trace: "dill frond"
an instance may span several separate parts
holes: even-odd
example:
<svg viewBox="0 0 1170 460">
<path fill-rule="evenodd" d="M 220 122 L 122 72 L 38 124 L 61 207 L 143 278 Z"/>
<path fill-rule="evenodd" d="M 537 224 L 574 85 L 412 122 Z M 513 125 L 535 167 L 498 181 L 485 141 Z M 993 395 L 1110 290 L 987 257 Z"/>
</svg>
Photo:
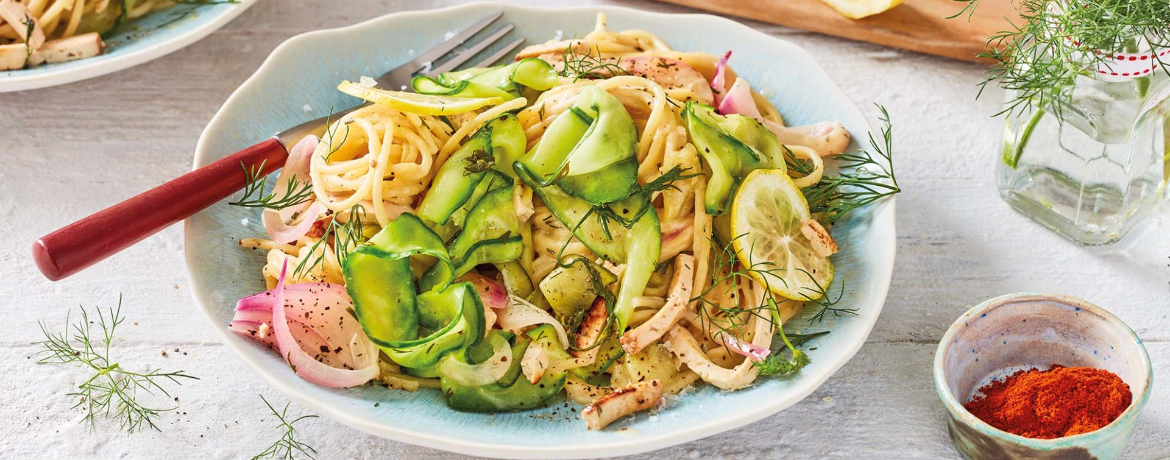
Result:
<svg viewBox="0 0 1170 460">
<path fill-rule="evenodd" d="M 166 372 L 156 369 L 135 373 L 111 359 L 110 350 L 117 326 L 124 321 L 121 311 L 122 300 L 120 296 L 118 306 L 105 312 L 97 308 L 96 331 L 86 308 L 80 307 L 81 320 L 71 324 L 67 315 L 65 331 L 53 333 L 43 321 L 38 322 L 45 339 L 33 344 L 42 347 L 30 357 L 38 357 L 37 364 L 76 364 L 93 374 L 68 395 L 79 398 L 73 408 L 82 408 L 86 411 L 83 420 L 94 426 L 98 416 L 117 419 L 122 430 L 132 433 L 144 428 L 161 431 L 155 422 L 161 413 L 174 410 L 175 407 L 163 408 L 139 400 L 145 396 L 160 394 L 171 397 L 164 385 L 170 383 L 181 385 L 180 379 L 198 379 L 181 371 Z"/>
<path fill-rule="evenodd" d="M 285 192 L 279 196 L 275 190 L 270 193 L 266 193 L 266 176 L 263 172 L 265 161 L 250 169 L 241 162 L 241 167 L 246 175 L 246 183 L 241 197 L 237 200 L 229 203 L 229 205 L 250 208 L 260 208 L 278 210 L 305 203 L 313 196 L 312 186 L 309 180 L 301 181 L 294 175 L 288 179 Z"/>
<path fill-rule="evenodd" d="M 871 133 L 868 140 L 872 149 L 877 155 L 877 159 L 867 151 L 855 154 L 845 153 L 836 156 L 842 171 L 837 175 L 824 177 L 818 183 L 801 190 L 807 200 L 811 213 L 830 224 L 834 223 L 853 210 L 873 203 L 881 199 L 901 192 L 894 173 L 894 165 L 892 155 L 892 126 L 888 113 L 884 107 L 877 105 L 882 114 L 880 118 L 883 124 L 880 143 Z M 789 166 L 799 172 L 806 172 L 807 166 L 797 162 L 789 162 Z"/>
<path fill-rule="evenodd" d="M 289 406 L 289 402 L 279 411 L 261 395 L 262 400 L 279 422 L 275 427 L 283 434 L 264 451 L 254 456 L 251 460 L 257 460 L 265 458 L 275 458 L 289 460 L 293 460 L 298 454 L 312 459 L 317 452 L 309 445 L 296 439 L 295 424 L 305 419 L 316 418 L 318 415 L 305 415 L 289 420 L 287 412 Z"/>
</svg>

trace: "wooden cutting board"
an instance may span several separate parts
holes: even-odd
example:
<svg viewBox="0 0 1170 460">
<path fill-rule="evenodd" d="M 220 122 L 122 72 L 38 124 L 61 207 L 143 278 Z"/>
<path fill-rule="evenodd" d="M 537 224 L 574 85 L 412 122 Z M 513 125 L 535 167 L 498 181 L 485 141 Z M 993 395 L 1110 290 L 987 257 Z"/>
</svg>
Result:
<svg viewBox="0 0 1170 460">
<path fill-rule="evenodd" d="M 950 0 L 906 0 L 903 4 L 881 14 L 858 20 L 845 18 L 819 0 L 659 0 L 722 14 L 762 21 L 839 37 L 868 42 L 961 60 L 978 61 L 976 55 L 985 50 L 989 37 L 1012 26 L 1006 18 L 1019 18 L 1011 0 L 982 0 L 970 20 L 965 16 L 953 19 L 945 19 L 962 9 L 963 4 Z"/>
</svg>

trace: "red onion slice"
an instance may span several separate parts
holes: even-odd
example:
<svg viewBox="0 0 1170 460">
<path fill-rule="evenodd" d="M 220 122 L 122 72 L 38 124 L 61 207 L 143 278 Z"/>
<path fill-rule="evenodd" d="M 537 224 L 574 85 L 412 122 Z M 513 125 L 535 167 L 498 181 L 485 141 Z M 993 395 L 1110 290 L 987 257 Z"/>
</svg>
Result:
<svg viewBox="0 0 1170 460">
<path fill-rule="evenodd" d="M 273 336 L 276 347 L 281 355 L 299 376 L 313 383 L 328 387 L 348 387 L 361 385 L 378 376 L 377 348 L 365 335 L 356 320 L 347 313 L 344 306 L 353 304 L 342 287 L 323 283 L 312 283 L 308 286 L 295 285 L 286 289 L 287 260 L 282 268 L 277 287 L 273 290 L 242 299 L 237 307 L 238 313 L 263 311 L 264 298 L 271 295 Z M 337 347 L 330 351 L 340 362 L 351 363 L 352 369 L 337 368 L 319 361 L 304 351 L 290 328 L 287 310 L 294 310 L 298 317 L 304 319 L 302 332 L 305 337 L 314 331 L 320 335 L 330 347 Z M 286 294 L 298 300 L 291 305 L 286 305 Z M 246 317 L 255 317 L 253 313 L 242 313 Z"/>
<path fill-rule="evenodd" d="M 265 209 L 262 214 L 262 221 L 270 239 L 283 243 L 292 243 L 309 232 L 317 219 L 328 210 L 324 204 L 315 203 L 292 206 L 279 210 Z M 312 156 L 320 142 L 316 136 L 310 135 L 297 142 L 289 153 L 289 157 L 279 175 L 273 193 L 284 197 L 289 191 L 290 180 L 295 179 L 299 184 L 311 180 L 309 171 Z"/>
<path fill-rule="evenodd" d="M 729 59 L 731 57 L 732 51 L 728 50 L 719 60 L 716 65 L 716 70 L 711 82 L 711 86 L 714 93 L 715 102 L 717 105 L 721 104 L 724 94 L 726 91 L 726 71 Z"/>
<path fill-rule="evenodd" d="M 754 99 L 749 85 L 745 79 L 737 78 L 733 85 L 725 94 L 718 108 L 718 112 L 723 115 L 734 114 L 738 114 L 750 117 L 758 121 L 765 121 L 760 113 Z"/>
<path fill-rule="evenodd" d="M 508 294 L 505 287 L 497 281 L 478 274 L 468 273 L 460 277 L 457 281 L 465 281 L 469 282 L 473 285 L 483 304 L 491 309 L 502 309 L 508 307 Z"/>
<path fill-rule="evenodd" d="M 724 334 L 724 342 L 730 351 L 745 357 L 754 362 L 763 362 L 770 354 L 772 350 L 748 342 L 744 342 L 732 336 Z"/>
</svg>

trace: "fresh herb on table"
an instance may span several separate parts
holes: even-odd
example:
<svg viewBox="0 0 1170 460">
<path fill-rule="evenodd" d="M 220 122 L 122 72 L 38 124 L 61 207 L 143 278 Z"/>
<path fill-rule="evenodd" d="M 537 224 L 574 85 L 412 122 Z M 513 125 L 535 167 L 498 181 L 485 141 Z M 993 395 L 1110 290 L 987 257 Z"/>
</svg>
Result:
<svg viewBox="0 0 1170 460">
<path fill-rule="evenodd" d="M 802 189 L 813 215 L 829 224 L 835 223 L 851 211 L 900 192 L 894 172 L 892 153 L 892 125 L 887 111 L 883 106 L 877 105 L 882 114 L 880 119 L 883 124 L 880 143 L 870 134 L 869 143 L 877 158 L 865 151 L 858 153 L 845 153 L 835 156 L 841 171 L 838 175 L 823 177 L 818 183 L 806 188 Z M 811 170 L 809 165 L 795 161 L 788 161 L 789 167 L 798 172 L 807 174 Z"/>
<path fill-rule="evenodd" d="M 281 437 L 274 442 L 264 451 L 251 458 L 255 460 L 266 458 L 277 458 L 291 460 L 299 454 L 309 458 L 315 458 L 316 451 L 310 446 L 295 439 L 296 434 L 294 425 L 301 420 L 318 417 L 314 415 L 305 415 L 289 420 L 287 412 L 289 406 L 287 402 L 282 410 L 277 410 L 261 395 L 262 400 L 279 422 L 275 427 L 283 432 Z"/>
<path fill-rule="evenodd" d="M 161 408 L 139 400 L 144 396 L 158 394 L 171 397 L 164 385 L 170 383 L 181 385 L 180 379 L 198 379 L 182 371 L 164 372 L 158 369 L 141 372 L 134 372 L 111 359 L 110 351 L 116 328 L 125 320 L 121 315 L 121 297 L 117 307 L 104 312 L 98 307 L 96 322 L 98 330 L 93 329 L 94 323 L 84 307 L 80 307 L 81 320 L 71 324 L 67 315 L 65 331 L 58 333 L 51 332 L 43 321 L 38 322 L 46 340 L 33 343 L 43 348 L 31 357 L 39 357 L 38 364 L 77 364 L 94 374 L 78 386 L 78 390 L 67 395 L 80 398 L 73 408 L 85 408 L 84 420 L 93 425 L 98 416 L 117 418 L 121 429 L 131 433 L 146 427 L 160 431 L 156 423 L 159 414 L 175 408 Z"/>
<path fill-rule="evenodd" d="M 308 179 L 302 182 L 294 175 L 288 179 L 284 193 L 279 195 L 274 189 L 271 193 L 266 193 L 266 176 L 263 172 L 265 162 L 251 169 L 247 168 L 241 161 L 241 166 L 244 170 L 246 175 L 246 182 L 242 198 L 229 203 L 229 205 L 252 208 L 261 208 L 279 210 L 305 203 L 313 196 L 312 185 Z"/>
</svg>

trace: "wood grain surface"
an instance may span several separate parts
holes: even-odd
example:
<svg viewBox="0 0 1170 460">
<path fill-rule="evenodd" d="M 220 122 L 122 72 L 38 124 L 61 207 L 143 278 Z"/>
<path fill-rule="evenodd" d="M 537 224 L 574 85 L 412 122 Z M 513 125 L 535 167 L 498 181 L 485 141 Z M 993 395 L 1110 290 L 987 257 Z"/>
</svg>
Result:
<svg viewBox="0 0 1170 460">
<path fill-rule="evenodd" d="M 982 0 L 972 16 L 947 19 L 962 9 L 962 4 L 952 0 L 907 0 L 902 4 L 886 12 L 858 20 L 845 18 L 819 0 L 660 0 L 713 12 L 776 24 L 819 33 L 868 42 L 961 60 L 977 61 L 976 55 L 985 50 L 989 37 L 1011 26 L 1007 18 L 1018 17 L 1011 0 Z"/>
<path fill-rule="evenodd" d="M 0 95 L 0 276 L 0 396 L 0 459 L 249 459 L 281 435 L 258 394 L 281 406 L 289 399 L 267 385 L 218 340 L 210 325 L 192 299 L 184 261 L 182 228 L 178 224 L 71 278 L 52 284 L 37 273 L 28 246 L 39 235 L 189 171 L 198 135 L 222 103 L 282 41 L 302 32 L 350 25 L 391 12 L 452 6 L 456 0 L 346 0 L 263 0 L 223 29 L 176 53 L 126 71 L 61 87 Z M 1119 245 L 1095 249 L 1073 245 L 1012 211 L 997 195 L 994 174 L 1003 122 L 990 116 L 1001 108 L 1003 93 L 991 90 L 975 100 L 984 69 L 976 65 L 749 21 L 742 22 L 760 31 L 806 48 L 875 125 L 879 113 L 872 103 L 885 104 L 893 118 L 897 175 L 904 190 L 897 202 L 898 239 L 894 276 L 882 315 L 861 351 L 811 396 L 780 413 L 740 429 L 630 459 L 807 459 L 854 460 L 959 459 L 946 434 L 945 412 L 932 383 L 931 367 L 937 342 L 953 320 L 975 303 L 1008 292 L 1035 291 L 1075 295 L 1107 308 L 1133 327 L 1148 347 L 1155 370 L 1153 394 L 1122 459 L 1158 460 L 1170 455 L 1170 238 L 1170 206 L 1165 206 Z M 37 320 L 59 329 L 69 308 L 114 306 L 121 294 L 126 318 L 112 352 L 123 365 L 182 369 L 200 378 L 155 401 L 178 408 L 161 416 L 160 430 L 127 435 L 106 419 L 89 428 L 69 395 L 83 378 L 79 367 L 34 365 L 28 357 L 41 337 Z M 322 417 L 298 423 L 299 439 L 315 447 L 318 459 L 464 459 L 468 457 L 376 438 Z M 589 4 L 612 4 L 663 12 L 694 13 L 698 11 L 648 0 L 589 0 Z M 585 3 L 579 0 L 524 0 L 525 5 L 559 7 Z M 288 414 L 309 414 L 307 408 L 293 403 Z"/>
</svg>

